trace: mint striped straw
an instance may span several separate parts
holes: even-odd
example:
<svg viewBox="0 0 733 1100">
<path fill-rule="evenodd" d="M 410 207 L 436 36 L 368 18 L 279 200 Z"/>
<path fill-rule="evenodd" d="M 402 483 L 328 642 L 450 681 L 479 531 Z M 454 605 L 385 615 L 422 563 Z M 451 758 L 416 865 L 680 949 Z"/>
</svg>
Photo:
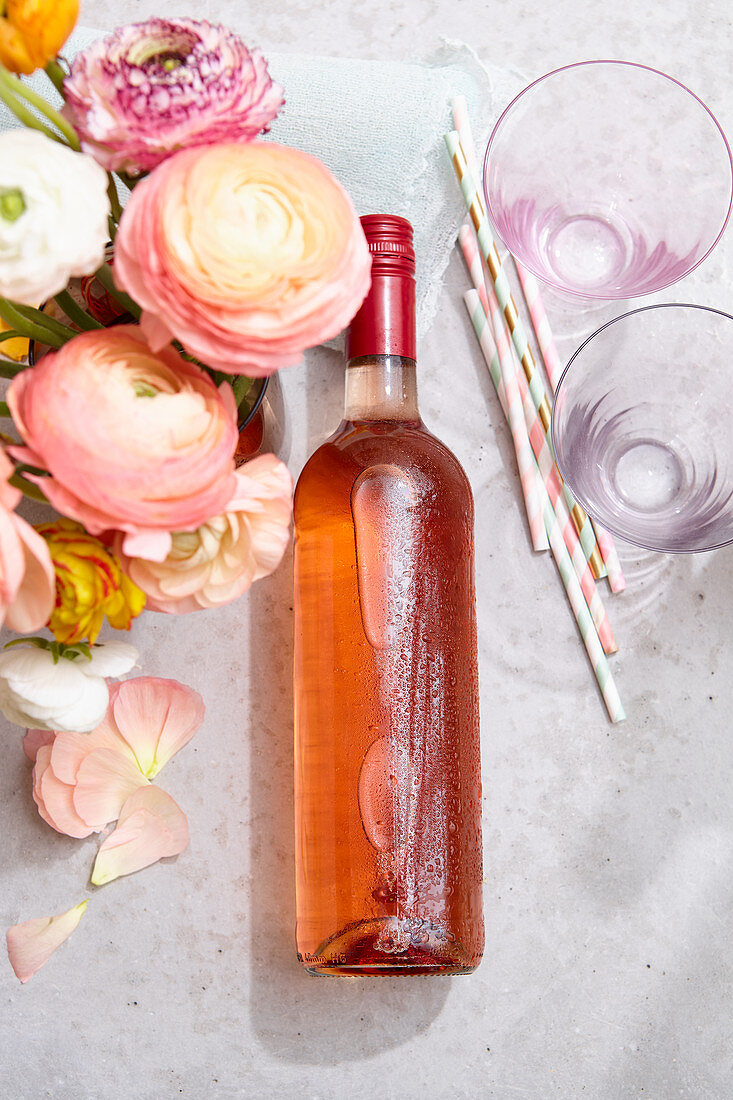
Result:
<svg viewBox="0 0 733 1100">
<path fill-rule="evenodd" d="M 561 491 L 561 481 L 545 434 L 528 394 L 525 394 L 524 413 L 528 418 L 530 442 L 546 490 L 558 522 L 576 574 L 590 611 L 605 653 L 609 654 L 617 651 L 618 647 L 588 562 L 581 548 L 578 535 L 570 516 Z M 516 372 L 517 357 L 507 332 L 495 293 L 490 289 L 488 296 L 490 307 L 489 320 L 493 330 L 503 376 L 508 372 Z"/>
<path fill-rule="evenodd" d="M 452 131 L 444 137 L 470 216 L 477 234 L 479 247 L 492 279 L 495 291 L 509 328 L 519 358 L 526 377 L 531 396 L 546 434 L 550 425 L 550 408 L 541 377 L 537 370 L 521 320 L 489 226 L 485 210 L 456 131 Z M 569 489 L 563 484 L 563 492 L 578 532 L 583 550 L 596 577 L 605 575 L 606 570 L 599 552 L 592 527 L 586 513 L 574 499 Z"/>
<path fill-rule="evenodd" d="M 516 367 L 517 358 L 494 291 L 486 288 L 483 268 L 474 233 L 469 225 L 463 225 L 459 231 L 459 242 L 475 289 L 485 313 L 489 319 L 500 361 L 506 357 L 508 370 L 516 371 L 530 443 L 539 470 L 560 525 L 574 568 L 590 610 L 605 653 L 612 654 L 619 649 L 589 565 L 580 545 L 577 533 L 561 494 L 561 482 L 536 410 L 529 397 L 522 371 Z"/>
<path fill-rule="evenodd" d="M 605 654 L 563 538 L 558 521 L 543 483 L 540 481 L 540 492 L 543 497 L 543 514 L 552 552 L 608 713 L 612 723 L 621 722 L 626 716 Z M 491 377 L 506 416 L 513 396 L 511 388 L 516 387 L 516 373 L 513 382 L 502 370 L 496 346 L 491 336 L 489 324 L 476 290 L 469 290 L 464 295 L 464 300 Z"/>
<path fill-rule="evenodd" d="M 513 258 L 534 329 L 553 392 L 556 390 L 562 373 L 562 366 L 537 280 L 517 259 Z M 618 555 L 612 536 L 597 521 L 592 520 L 601 553 L 607 569 L 610 588 L 615 593 L 624 590 L 626 585 Z"/>
<path fill-rule="evenodd" d="M 533 547 L 535 551 L 547 550 L 549 546 L 542 512 L 540 492 L 536 482 L 539 476 L 529 437 L 521 399 L 518 393 L 516 406 L 502 404 L 509 423 L 519 471 L 521 484 Z M 488 301 L 480 256 L 468 226 L 464 226 L 458 237 L 475 287 L 481 298 L 485 311 L 488 311 Z M 473 248 L 471 252 L 467 236 L 471 241 Z"/>
</svg>

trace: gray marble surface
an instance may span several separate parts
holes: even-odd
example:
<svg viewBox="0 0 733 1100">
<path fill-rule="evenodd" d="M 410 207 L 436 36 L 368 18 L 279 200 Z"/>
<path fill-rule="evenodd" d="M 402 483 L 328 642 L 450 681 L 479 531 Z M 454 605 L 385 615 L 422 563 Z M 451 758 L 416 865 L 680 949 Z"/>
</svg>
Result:
<svg viewBox="0 0 733 1100">
<path fill-rule="evenodd" d="M 606 602 L 621 649 L 612 664 L 629 716 L 619 727 L 609 725 L 552 561 L 529 550 L 509 439 L 462 307 L 465 273 L 457 255 L 450 263 L 436 319 L 421 349 L 421 404 L 426 422 L 457 453 L 470 476 L 476 500 L 483 743 L 486 955 L 474 976 L 452 979 L 317 980 L 300 972 L 293 946 L 291 558 L 239 602 L 209 617 L 144 616 L 132 631 L 147 673 L 177 677 L 200 689 L 208 703 L 205 726 L 164 772 L 164 785 L 189 815 L 192 843 L 182 856 L 95 891 L 86 884 L 97 841 L 74 841 L 50 831 L 36 814 L 18 729 L 3 722 L 0 782 L 0 911 L 3 928 L 27 917 L 62 911 L 88 895 L 92 899 L 78 931 L 28 986 L 20 987 L 6 963 L 0 966 L 0 1095 L 11 1100 L 145 1100 L 233 1098 L 547 1098 L 727 1100 L 733 1092 L 731 1017 L 733 859 L 730 620 L 733 613 L 733 554 L 730 550 L 679 559 L 620 548 L 629 588 Z M 81 22 L 104 29 L 154 13 L 194 14 L 224 21 L 264 49 L 399 60 L 428 54 L 443 35 L 467 41 L 488 64 L 513 67 L 529 79 L 573 60 L 607 57 L 644 61 L 690 84 L 733 135 L 733 86 L 730 81 L 731 18 L 723 0 L 669 0 L 629 6 L 567 0 L 455 0 L 264 3 L 84 0 Z M 294 474 L 339 419 L 343 373 L 337 352 L 320 349 L 281 377 L 290 428 L 282 452 Z M 732 229 L 695 274 L 658 298 L 733 307 Z M 597 325 L 598 314 L 572 315 L 555 302 L 564 354 Z"/>
</svg>

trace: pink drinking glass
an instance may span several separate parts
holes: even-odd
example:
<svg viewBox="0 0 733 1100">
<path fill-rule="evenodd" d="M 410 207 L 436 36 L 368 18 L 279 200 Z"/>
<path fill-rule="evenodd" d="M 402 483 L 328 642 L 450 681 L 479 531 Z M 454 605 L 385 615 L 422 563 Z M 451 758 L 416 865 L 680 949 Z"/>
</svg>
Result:
<svg viewBox="0 0 733 1100">
<path fill-rule="evenodd" d="M 552 414 L 552 439 L 558 467 L 567 486 L 588 514 L 617 536 L 646 549 L 674 553 L 698 552 L 733 543 L 733 437 L 730 396 L 733 355 L 733 316 L 712 308 L 691 304 L 664 304 L 643 307 L 616 317 L 587 338 L 571 358 L 558 384 Z"/>
<path fill-rule="evenodd" d="M 703 102 L 679 82 L 647 66 L 621 61 L 590 61 L 565 66 L 533 82 L 508 105 L 491 134 L 484 162 L 484 188 L 489 214 L 504 245 L 537 277 L 561 293 L 577 298 L 611 300 L 653 293 L 678 281 L 700 264 L 719 240 L 730 214 L 733 183 L 731 152 L 720 126 Z"/>
</svg>

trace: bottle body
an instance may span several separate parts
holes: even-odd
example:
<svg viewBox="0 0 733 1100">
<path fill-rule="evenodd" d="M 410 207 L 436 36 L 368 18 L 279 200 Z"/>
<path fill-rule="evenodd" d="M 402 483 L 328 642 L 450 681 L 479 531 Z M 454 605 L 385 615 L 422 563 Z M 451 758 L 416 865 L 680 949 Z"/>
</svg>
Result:
<svg viewBox="0 0 733 1100">
<path fill-rule="evenodd" d="M 299 959 L 310 972 L 322 974 L 455 974 L 475 969 L 483 949 L 480 776 L 472 498 L 467 479 L 454 456 L 403 408 L 399 416 L 349 417 L 308 462 L 298 482 L 295 499 L 295 779 L 297 941 Z"/>
</svg>

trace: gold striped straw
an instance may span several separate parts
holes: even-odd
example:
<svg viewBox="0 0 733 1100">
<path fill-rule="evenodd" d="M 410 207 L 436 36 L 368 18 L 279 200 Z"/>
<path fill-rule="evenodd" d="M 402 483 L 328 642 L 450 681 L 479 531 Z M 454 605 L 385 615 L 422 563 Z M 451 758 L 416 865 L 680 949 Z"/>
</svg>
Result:
<svg viewBox="0 0 733 1100">
<path fill-rule="evenodd" d="M 542 377 L 536 367 L 522 321 L 520 317 L 490 229 L 484 205 L 469 167 L 457 130 L 445 135 L 445 141 L 477 236 L 480 249 L 490 275 L 528 384 L 529 391 L 551 449 L 550 428 L 551 412 Z M 563 485 L 563 491 L 585 555 L 596 578 L 605 575 L 606 570 L 599 551 L 591 524 L 584 510 L 575 500 L 567 486 Z"/>
</svg>

